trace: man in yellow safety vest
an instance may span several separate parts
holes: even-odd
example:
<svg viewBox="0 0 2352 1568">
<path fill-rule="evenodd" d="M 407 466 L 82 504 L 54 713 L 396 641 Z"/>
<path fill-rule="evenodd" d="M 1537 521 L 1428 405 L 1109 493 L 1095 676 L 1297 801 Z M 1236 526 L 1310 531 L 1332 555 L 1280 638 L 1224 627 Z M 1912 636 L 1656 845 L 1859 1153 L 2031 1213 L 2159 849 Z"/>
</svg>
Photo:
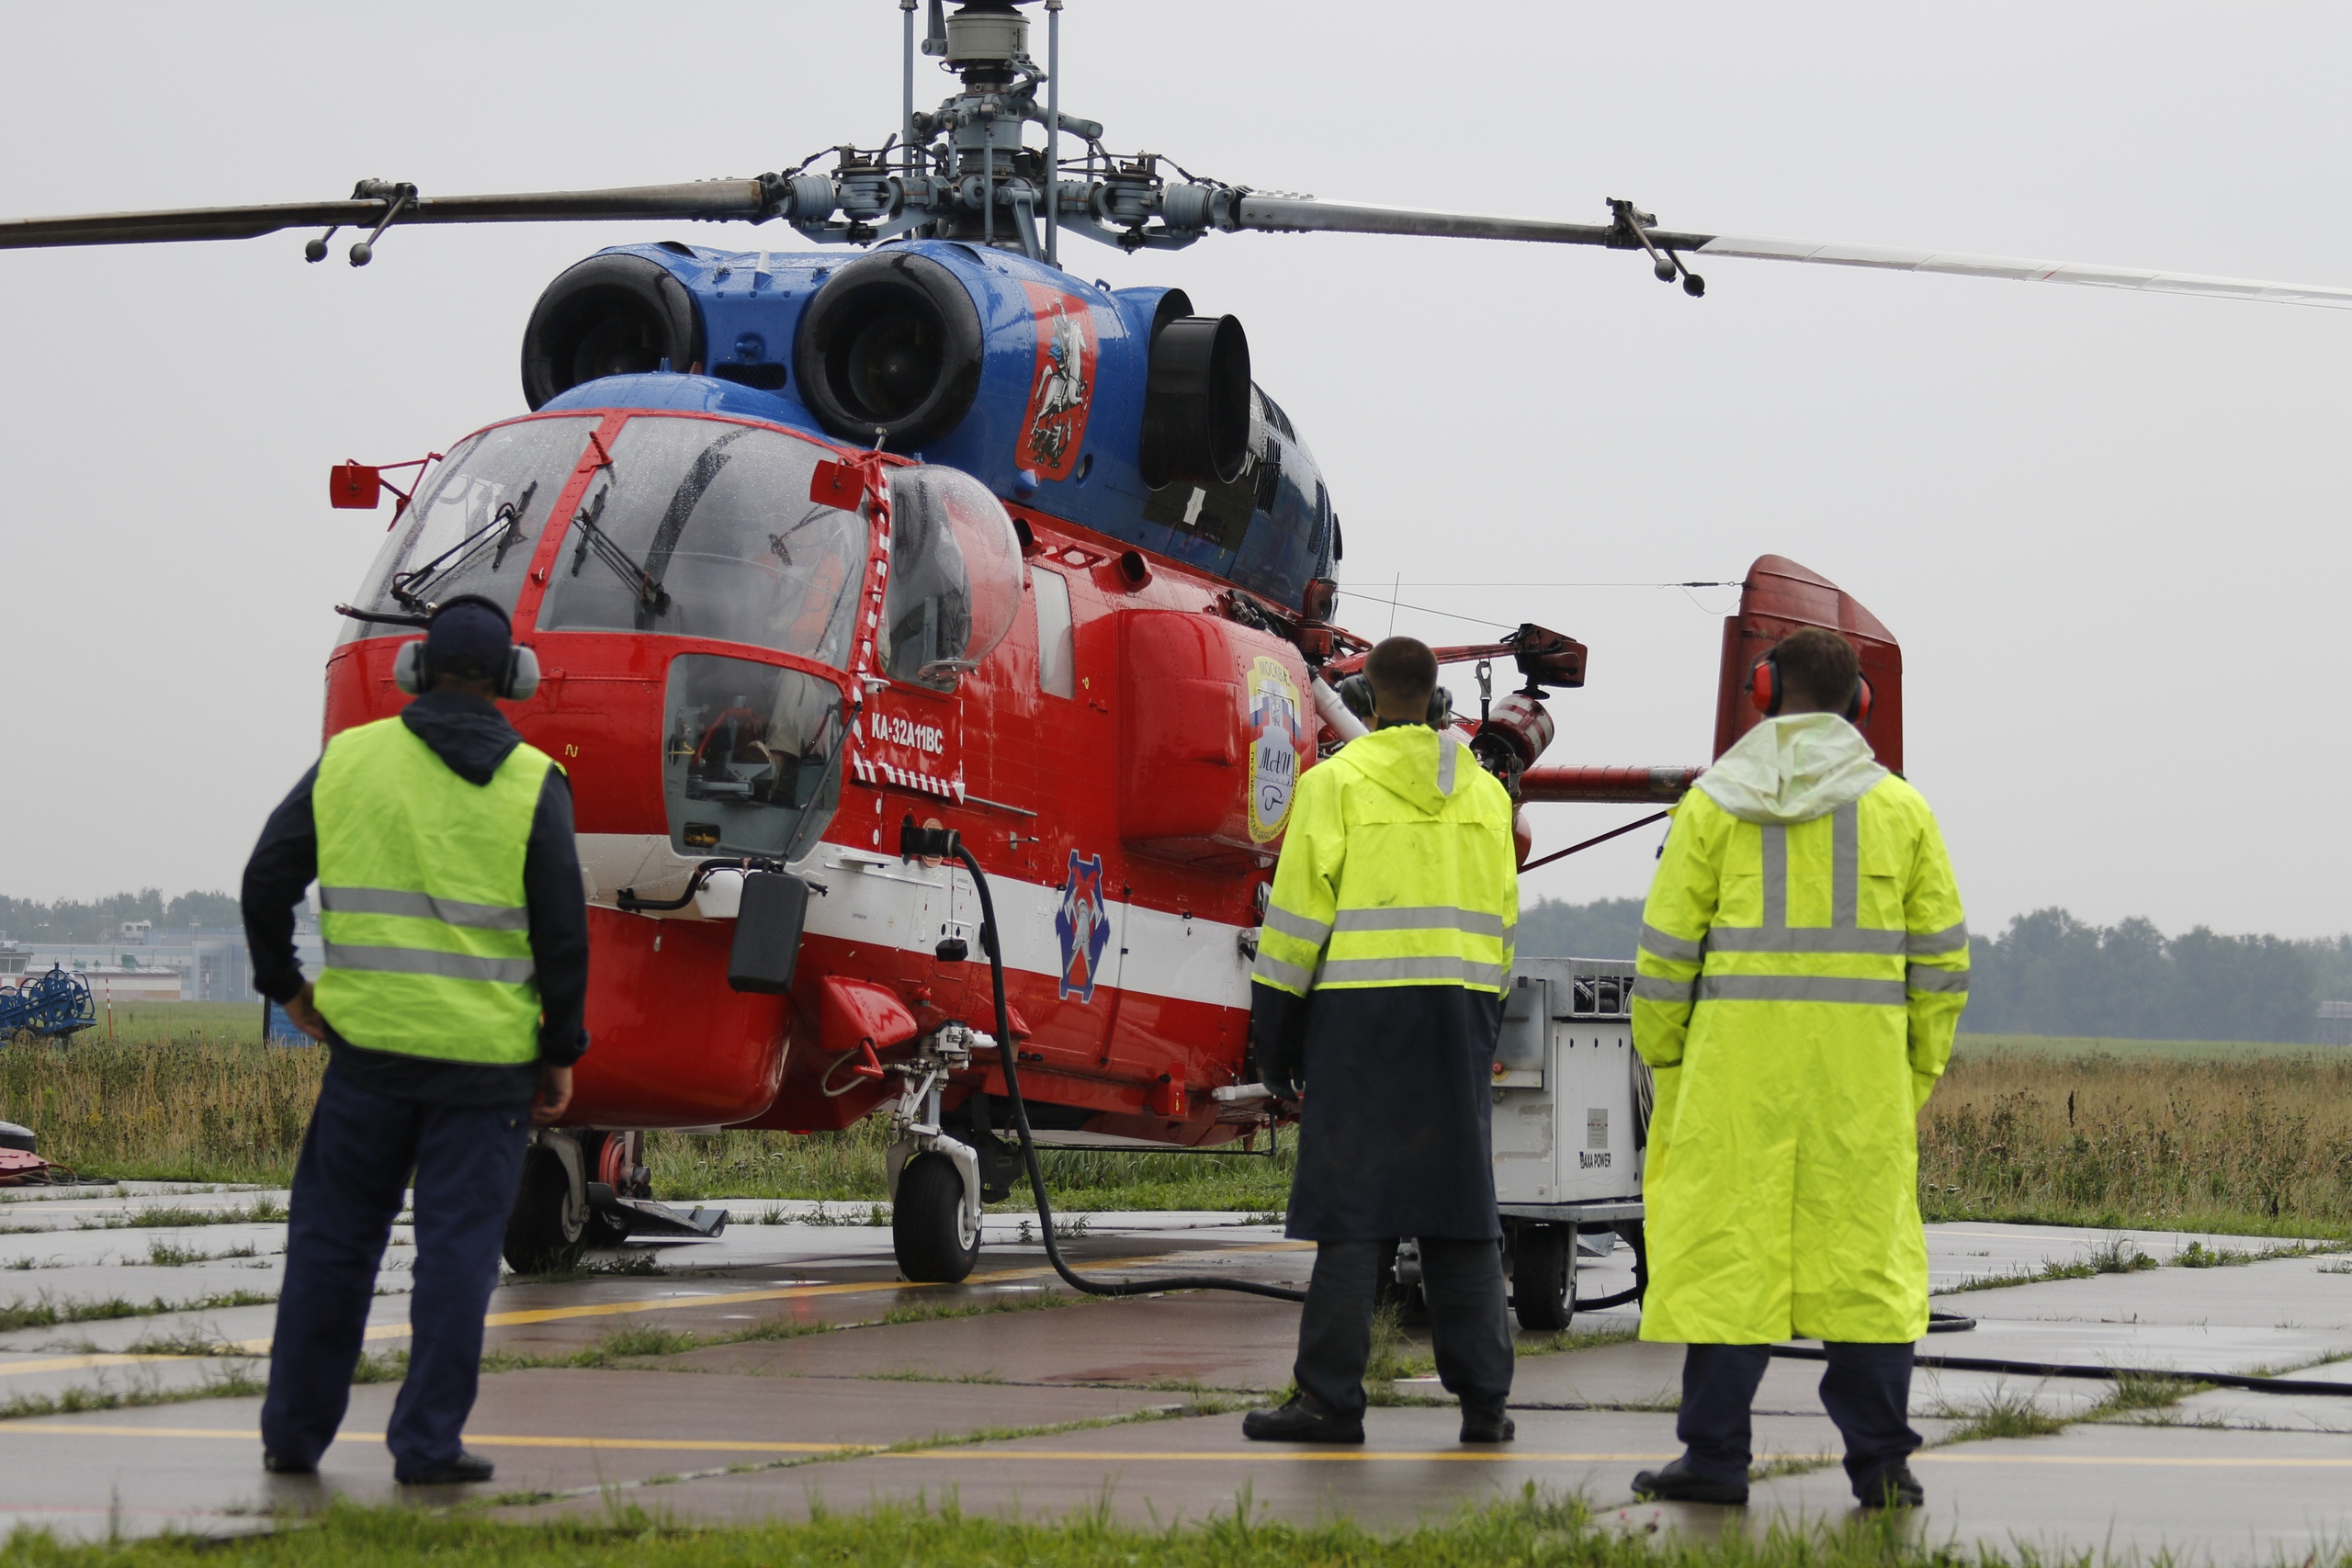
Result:
<svg viewBox="0 0 2352 1568">
<path fill-rule="evenodd" d="M 527 697 L 537 678 L 530 650 L 513 647 L 503 608 L 470 595 L 439 606 L 422 642 L 401 649 L 401 684 L 422 694 L 399 716 L 341 732 L 271 818 L 246 869 L 242 897 L 256 987 L 333 1053 L 294 1176 L 286 1265 L 261 1424 L 266 1468 L 277 1473 L 311 1473 L 342 1421 L 385 1243 L 413 1170 L 415 1222 L 409 1368 L 386 1435 L 401 1483 L 423 1484 L 488 1480 L 493 1466 L 461 1448 L 462 1428 L 475 1399 L 485 1312 L 532 1122 L 552 1124 L 571 1100 L 571 1064 L 585 1051 L 586 913 L 568 787 L 561 768 L 520 739 L 491 699 Z M 324 967 L 308 981 L 296 963 L 291 909 L 318 881 Z"/>
<path fill-rule="evenodd" d="M 1794 1337 L 1824 1340 L 1828 1360 L 1820 1397 L 1846 1439 L 1848 1477 L 1863 1506 L 1917 1506 L 1922 1495 L 1906 1461 L 1921 1441 L 1906 1422 L 1914 1343 L 1928 1328 L 1928 1264 L 1917 1195 L 1917 1117 L 1945 1067 L 1968 984 L 1969 945 L 1958 891 L 1935 818 L 1917 791 L 1877 763 L 1852 719 L 1867 719 L 1868 693 L 1854 649 L 1833 630 L 1806 627 L 1781 640 L 1754 673 L 1757 699 L 1770 716 L 1725 752 L 1678 805 L 1644 912 L 1633 1013 L 1635 1045 L 1656 1077 L 1645 1178 L 1649 1278 L 1641 1337 L 1687 1343 L 1676 1461 L 1634 1478 L 1636 1491 L 1661 1499 L 1740 1504 L 1747 1500 L 1751 1404 L 1773 1343 Z"/>
<path fill-rule="evenodd" d="M 1507 1442 L 1514 1433 L 1505 1407 L 1513 1371 L 1490 1155 L 1491 1067 L 1519 905 L 1510 799 L 1464 746 L 1430 723 L 1438 664 L 1427 646 L 1402 637 L 1380 643 L 1367 660 L 1378 728 L 1301 775 L 1261 935 L 1253 978 L 1251 1037 L 1261 1077 L 1285 1099 L 1306 1090 L 1286 1234 L 1319 1244 L 1300 1324 L 1295 1400 L 1245 1417 L 1245 1435 L 1260 1440 L 1362 1443 L 1366 1370 L 1380 1260 L 1391 1238 L 1419 1237 L 1439 1377 L 1462 1404 L 1464 1442 Z"/>
</svg>

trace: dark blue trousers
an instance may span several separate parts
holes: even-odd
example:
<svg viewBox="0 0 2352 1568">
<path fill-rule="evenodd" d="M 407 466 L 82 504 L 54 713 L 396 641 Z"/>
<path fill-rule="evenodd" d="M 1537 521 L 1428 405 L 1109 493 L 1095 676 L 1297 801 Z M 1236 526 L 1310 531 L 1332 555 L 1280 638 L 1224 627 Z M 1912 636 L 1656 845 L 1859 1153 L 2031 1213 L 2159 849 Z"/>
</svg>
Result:
<svg viewBox="0 0 2352 1568">
<path fill-rule="evenodd" d="M 1422 1237 L 1419 1244 L 1436 1364 L 1442 1386 L 1459 1399 L 1464 1411 L 1501 1415 L 1512 1382 L 1514 1359 L 1498 1247 L 1494 1241 Z M 1301 1315 L 1295 1382 L 1314 1405 L 1329 1414 L 1361 1419 L 1368 1403 L 1362 1381 L 1369 1361 L 1383 1245 L 1373 1241 L 1319 1242 Z"/>
<path fill-rule="evenodd" d="M 530 1132 L 527 1103 L 498 1108 L 445 1107 L 399 1101 L 355 1086 L 330 1068 L 304 1139 L 293 1184 L 287 1260 L 261 1424 L 264 1445 L 273 1455 L 313 1463 L 334 1439 L 345 1410 L 379 1263 L 413 1170 L 415 1249 L 409 1367 L 387 1434 L 398 1476 L 406 1477 L 455 1459 L 476 1395 L 484 1317 Z"/>
<path fill-rule="evenodd" d="M 1908 1395 L 1915 1348 L 1912 1343 L 1826 1342 L 1827 1365 L 1819 1390 L 1823 1404 L 1846 1441 L 1845 1467 L 1858 1496 L 1921 1445 L 1920 1436 L 1907 1425 Z M 1766 1345 L 1690 1344 L 1687 1348 L 1677 1435 L 1686 1447 L 1685 1468 L 1712 1480 L 1745 1485 L 1751 1460 L 1751 1406 L 1770 1357 Z"/>
</svg>

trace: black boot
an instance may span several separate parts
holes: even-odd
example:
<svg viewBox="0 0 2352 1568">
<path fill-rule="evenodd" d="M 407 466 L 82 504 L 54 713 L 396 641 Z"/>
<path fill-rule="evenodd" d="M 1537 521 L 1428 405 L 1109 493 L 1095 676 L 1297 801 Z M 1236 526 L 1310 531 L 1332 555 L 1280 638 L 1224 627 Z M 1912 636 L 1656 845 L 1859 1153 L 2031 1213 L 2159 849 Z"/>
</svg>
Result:
<svg viewBox="0 0 2352 1568">
<path fill-rule="evenodd" d="M 1507 1415 L 1505 1405 L 1499 1401 L 1490 1406 L 1475 1406 L 1465 1401 L 1463 1406 L 1463 1416 L 1459 1441 L 1464 1444 L 1494 1444 L 1512 1441 L 1515 1437 L 1515 1424 Z"/>
<path fill-rule="evenodd" d="M 1904 1461 L 1881 1472 L 1870 1481 L 1857 1485 L 1856 1494 L 1860 1506 L 1868 1510 L 1899 1507 L 1917 1507 L 1924 1505 L 1924 1490 Z"/>
<path fill-rule="evenodd" d="M 495 1471 L 492 1461 L 461 1450 L 454 1458 L 410 1473 L 395 1473 L 398 1483 L 404 1485 L 434 1485 L 477 1483 L 489 1481 Z"/>
<path fill-rule="evenodd" d="M 1735 1484 L 1707 1478 L 1687 1469 L 1683 1459 L 1677 1459 L 1657 1471 L 1638 1472 L 1634 1479 L 1634 1491 L 1639 1495 L 1655 1500 L 1745 1506 L 1748 1500 L 1748 1487 L 1744 1480 Z"/>
<path fill-rule="evenodd" d="M 1244 1420 L 1244 1434 L 1247 1438 L 1264 1441 L 1347 1444 L 1360 1444 L 1364 1441 L 1362 1419 L 1323 1413 L 1309 1405 L 1301 1396 L 1276 1409 L 1250 1411 Z"/>
<path fill-rule="evenodd" d="M 262 1464 L 266 1472 L 279 1474 L 315 1474 L 318 1469 L 315 1461 L 304 1461 L 265 1449 L 262 1458 Z"/>
</svg>

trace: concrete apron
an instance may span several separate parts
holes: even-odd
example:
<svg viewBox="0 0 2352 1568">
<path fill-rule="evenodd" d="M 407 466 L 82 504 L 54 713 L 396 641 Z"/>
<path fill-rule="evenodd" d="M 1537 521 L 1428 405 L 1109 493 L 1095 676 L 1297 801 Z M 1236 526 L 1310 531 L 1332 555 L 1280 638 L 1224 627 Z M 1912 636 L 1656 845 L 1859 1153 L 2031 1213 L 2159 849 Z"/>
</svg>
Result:
<svg viewBox="0 0 2352 1568">
<path fill-rule="evenodd" d="M 606 1368 L 536 1369 L 488 1375 L 467 1441 L 500 1462 L 497 1482 L 469 1493 L 515 1517 L 605 1508 L 608 1491 L 680 1518 L 724 1521 L 954 1495 L 967 1509 L 1053 1512 L 1103 1503 L 1140 1525 L 1230 1511 L 1246 1490 L 1261 1513 L 1309 1522 L 1342 1512 L 1381 1529 L 1448 1516 L 1464 1501 L 1515 1496 L 1524 1483 L 1589 1497 L 1614 1528 L 1751 1529 L 1772 1517 L 1843 1518 L 1850 1504 L 1837 1467 L 1761 1482 L 1747 1512 L 1629 1506 L 1631 1474 L 1671 1457 L 1679 1348 L 1623 1343 L 1522 1358 L 1515 1393 L 1521 1438 L 1508 1449 L 1461 1448 L 1450 1408 L 1375 1408 L 1363 1450 L 1295 1449 L 1242 1442 L 1238 1408 L 1287 1381 L 1295 1311 L 1283 1303 L 1209 1293 L 1001 1311 L 1065 1296 L 1019 1221 L 992 1218 L 981 1269 L 962 1287 L 912 1287 L 894 1278 L 886 1232 L 869 1226 L 737 1224 L 719 1246 L 638 1248 L 605 1260 L 631 1271 L 506 1283 L 493 1299 L 490 1341 L 506 1353 L 564 1358 L 628 1325 L 719 1336 L 871 1325 L 721 1344 Z M 1909 1527 L 1935 1539 L 2205 1546 L 2215 1558 L 2343 1537 L 2352 1506 L 2352 1383 L 2344 1399 L 2212 1392 L 2155 1418 L 2215 1420 L 2229 1428 L 2096 1425 L 2052 1437 L 1931 1449 L 1917 1461 L 1931 1504 Z M 0 1421 L 0 1519 L 50 1524 L 68 1535 L 254 1529 L 255 1511 L 394 1495 L 380 1437 L 395 1389 L 364 1385 L 319 1479 L 264 1477 L 250 1395 Z M 1939 1303 L 1980 1315 L 1975 1334 L 1933 1337 L 1923 1350 L 2110 1365 L 2251 1371 L 2352 1353 L 2352 1296 L 2324 1262 L 2292 1260 L 2213 1269 L 2177 1269 L 1967 1292 Z M 128 1227 L 142 1205 L 244 1207 L 253 1194 L 137 1193 L 59 1206 L 0 1236 L 0 1265 L 31 1256 L 17 1299 L 69 1304 L 150 1292 L 168 1305 L 258 1286 L 273 1294 L 282 1226 Z M 0 1399 L 141 1397 L 201 1389 L 238 1362 L 158 1353 L 196 1337 L 264 1349 L 275 1310 L 265 1304 L 24 1328 L 0 1336 Z M 1302 1281 L 1312 1252 L 1228 1215 L 1099 1216 L 1067 1249 L 1083 1269 L 1127 1261 Z M 1934 1443 L 1993 1402 L 2079 1416 L 2112 1390 L 2105 1381 L 1922 1372 L 1914 1388 L 1915 1423 Z M 2070 1261 L 2112 1245 L 2112 1234 L 1974 1224 L 1929 1228 L 1939 1285 Z M 1834 1455 L 1839 1445 L 1815 1393 L 1819 1365 L 1776 1359 L 1757 1402 L 1758 1461 Z M 396 1293 L 377 1300 L 372 1348 L 403 1348 L 406 1303 Z M 1580 1270 L 1583 1294 L 1620 1288 L 1623 1253 Z M 221 1254 L 178 1264 L 153 1262 L 153 1235 L 176 1252 Z M 1577 1329 L 1634 1326 L 1630 1312 L 1580 1318 Z M 2188 1238 L 2149 1235 L 2140 1248 L 2162 1259 Z M 888 1314 L 969 1314 L 881 1325 Z"/>
</svg>

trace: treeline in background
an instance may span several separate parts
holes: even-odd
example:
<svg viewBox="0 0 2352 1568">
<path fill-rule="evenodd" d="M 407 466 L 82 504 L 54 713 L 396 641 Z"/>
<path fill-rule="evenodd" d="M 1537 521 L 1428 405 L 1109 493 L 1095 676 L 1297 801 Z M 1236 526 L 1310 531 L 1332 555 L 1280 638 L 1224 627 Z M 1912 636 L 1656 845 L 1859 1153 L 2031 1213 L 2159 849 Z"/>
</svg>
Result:
<svg viewBox="0 0 2352 1568">
<path fill-rule="evenodd" d="M 156 888 L 149 888 L 85 902 L 60 900 L 52 904 L 0 896 L 0 937 L 32 943 L 100 943 L 113 939 L 123 922 L 148 920 L 159 930 L 196 928 L 238 928 L 243 921 L 237 897 L 222 892 L 190 892 L 166 900 Z"/>
<path fill-rule="evenodd" d="M 2269 936 L 2224 936 L 2202 927 L 2168 938 L 2144 919 L 2099 927 L 2054 908 L 2015 918 L 2000 935 L 1973 938 L 1970 1000 L 1961 1026 L 1962 1032 L 2126 1039 L 2306 1043 L 2319 1038 L 2319 1003 L 2352 998 L 2352 936 L 2301 941 Z M 1522 911 L 1517 943 L 1521 954 L 1631 959 L 1637 943 L 1642 905 L 1638 899 L 1613 899 L 1575 904 L 1545 899 Z"/>
</svg>

